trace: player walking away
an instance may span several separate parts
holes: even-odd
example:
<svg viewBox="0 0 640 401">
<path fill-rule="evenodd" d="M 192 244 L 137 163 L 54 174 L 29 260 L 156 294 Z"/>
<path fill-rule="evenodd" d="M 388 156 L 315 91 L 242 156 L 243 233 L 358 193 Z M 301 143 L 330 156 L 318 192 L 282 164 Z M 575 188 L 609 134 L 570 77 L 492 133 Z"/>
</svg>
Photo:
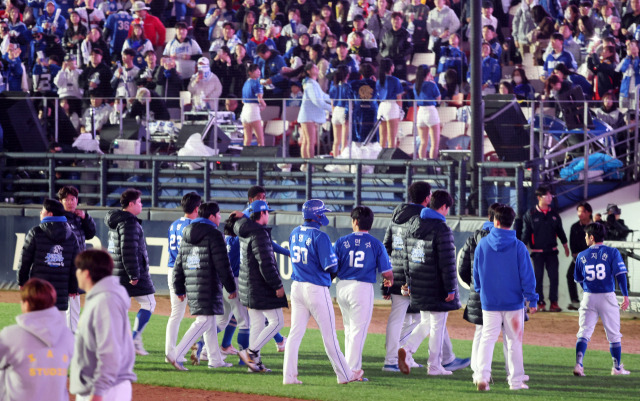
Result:
<svg viewBox="0 0 640 401">
<path fill-rule="evenodd" d="M 570 232 L 569 243 L 572 256 L 572 260 L 567 272 L 566 276 L 571 302 L 568 307 L 569 310 L 579 310 L 580 304 L 576 283 L 574 280 L 575 270 L 575 261 L 578 254 L 588 248 L 588 246 L 585 241 L 584 234 L 586 226 L 592 222 L 592 208 L 590 204 L 584 201 L 578 203 L 576 208 L 577 214 L 579 220 L 571 226 Z"/>
<path fill-rule="evenodd" d="M 421 320 L 408 339 L 405 345 L 398 350 L 398 366 L 403 373 L 409 374 L 411 368 L 408 359 L 417 349 L 426 336 L 430 335 L 429 344 L 428 375 L 449 375 L 453 373 L 443 367 L 443 344 L 446 337 L 446 323 L 448 311 L 460 309 L 461 305 L 458 297 L 457 274 L 455 264 L 455 248 L 452 230 L 447 226 L 445 217 L 454 201 L 446 191 L 438 190 L 431 195 L 430 207 L 422 210 L 419 218 L 414 218 L 404 239 L 407 249 L 408 264 L 406 278 L 411 297 L 411 306 L 420 310 Z"/>
<path fill-rule="evenodd" d="M 389 287 L 393 284 L 393 275 L 388 255 L 381 242 L 368 233 L 373 223 L 374 215 L 371 209 L 365 206 L 358 206 L 351 211 L 352 227 L 354 232 L 337 240 L 334 246 L 334 250 L 338 260 L 338 271 L 337 275 L 340 280 L 337 285 L 337 300 L 341 310 L 344 327 L 345 343 L 345 356 L 351 370 L 356 371 L 362 369 L 362 353 L 373 311 L 374 290 L 373 285 L 377 282 L 376 273 L 380 272 L 384 280 L 384 286 Z"/>
<path fill-rule="evenodd" d="M 65 210 L 64 214 L 71 229 L 75 235 L 78 242 L 80 253 L 86 249 L 86 240 L 94 237 L 96 233 L 96 227 L 95 222 L 91 216 L 86 212 L 77 208 L 79 191 L 73 185 L 64 186 L 58 191 L 57 195 Z M 80 309 L 80 297 L 70 293 L 68 309 L 66 313 L 67 325 L 75 334 L 79 317 Z"/>
<path fill-rule="evenodd" d="M 621 361 L 621 349 L 620 314 L 615 292 L 615 280 L 617 279 L 619 287 L 624 298 L 620 308 L 625 311 L 629 306 L 627 283 L 627 269 L 618 250 L 604 245 L 605 229 L 601 223 L 590 223 L 585 229 L 585 240 L 589 248 L 578 255 L 576 260 L 575 281 L 583 286 L 584 293 L 579 312 L 579 320 L 580 328 L 577 334 L 578 339 L 576 345 L 576 364 L 573 371 L 575 376 L 584 376 L 583 358 L 589 341 L 599 317 L 601 318 L 610 347 L 613 363 L 611 375 L 630 375 L 629 371 L 625 370 Z"/>
<path fill-rule="evenodd" d="M 133 337 L 135 348 L 135 353 L 139 355 L 149 355 L 144 348 L 142 340 L 142 333 L 152 314 L 156 305 L 154 294 L 155 290 L 149 271 L 149 264 L 145 238 L 140 219 L 136 218 L 142 211 L 141 191 L 131 188 L 122 193 L 120 199 L 122 210 L 110 210 L 105 217 L 105 223 L 109 229 L 108 238 L 108 250 L 113 259 L 114 265 L 113 274 L 120 277 L 120 282 L 126 289 L 129 295 L 135 299 L 140 305 L 133 327 Z"/>
<path fill-rule="evenodd" d="M 472 347 L 471 360 L 471 367 L 474 373 L 479 371 L 478 362 L 478 349 L 482 335 L 483 324 L 482 313 L 482 305 L 480 295 L 475 289 L 473 277 L 473 262 L 475 251 L 481 239 L 487 236 L 494 227 L 494 222 L 495 210 L 502 204 L 498 203 L 493 203 L 488 210 L 488 221 L 484 222 L 482 228 L 475 231 L 473 235 L 467 239 L 462 249 L 462 258 L 458 260 L 460 262 L 458 270 L 460 280 L 469 286 L 469 297 L 463 315 L 464 320 L 476 325 Z M 504 355 L 507 356 L 507 343 L 505 340 L 504 345 Z M 507 368 L 508 366 L 508 358 L 505 358 Z"/>
<path fill-rule="evenodd" d="M 165 355 L 169 355 L 174 350 L 178 335 L 179 327 L 185 313 L 187 303 L 186 299 L 181 300 L 177 297 L 173 283 L 173 270 L 183 236 L 183 231 L 198 215 L 198 208 L 202 202 L 201 196 L 195 192 L 191 192 L 184 195 L 181 201 L 181 206 L 185 216 L 178 219 L 171 224 L 168 230 L 169 259 L 168 264 L 168 286 L 170 294 L 171 312 L 167 324 L 165 342 Z M 178 355 L 178 362 L 184 362 L 184 355 Z"/>
<path fill-rule="evenodd" d="M 131 301 L 127 291 L 120 285 L 118 277 L 113 277 L 114 263 L 108 253 L 102 250 L 91 250 L 80 253 L 74 261 L 77 267 L 76 274 L 80 288 L 87 292 L 83 313 L 80 318 L 76 335 L 74 354 L 71 364 L 69 386 L 70 393 L 75 394 L 78 401 L 107 400 L 130 401 L 132 397 L 132 387 L 131 382 L 137 379 L 133 371 L 135 355 L 128 313 Z"/>
<path fill-rule="evenodd" d="M 198 218 L 194 220 L 184 229 L 181 245 L 173 270 L 173 284 L 176 296 L 182 301 L 187 297 L 191 314 L 197 317 L 179 343 L 165 358 L 178 370 L 184 371 L 189 370 L 177 359 L 182 356 L 200 336 L 204 335 L 210 368 L 231 367 L 232 363 L 225 363 L 218 347 L 216 319 L 215 315 L 223 315 L 223 286 L 231 299 L 237 298 L 236 286 L 228 259 L 223 234 L 217 229 L 221 219 L 218 203 L 214 202 L 200 204 L 198 211 Z"/>
<path fill-rule="evenodd" d="M 73 353 L 74 339 L 72 332 L 65 326 L 64 319 L 55 306 L 57 297 L 54 287 L 47 281 L 33 277 L 25 283 L 20 292 L 22 314 L 16 317 L 17 324 L 5 327 L 0 332 L 0 363 L 2 374 L 0 374 L 0 399 L 8 401 L 36 400 L 69 401 L 66 373 Z M 51 369 L 57 372 L 64 371 L 65 375 L 54 375 L 38 376 L 31 374 L 36 366 L 46 373 Z M 53 352 L 54 358 L 46 357 Z"/>
<path fill-rule="evenodd" d="M 290 247 L 292 253 L 291 320 L 291 328 L 284 356 L 283 375 L 283 384 L 303 384 L 298 378 L 298 355 L 300 344 L 305 333 L 309 318 L 313 317 L 319 327 L 327 355 L 337 376 L 338 383 L 345 383 L 362 380 L 363 370 L 352 371 L 340 349 L 336 333 L 334 311 L 329 290 L 333 276 L 337 271 L 337 258 L 334 252 L 328 235 L 319 229 L 330 222 L 324 214 L 330 211 L 321 200 L 312 199 L 305 202 L 302 209 L 304 223 L 293 230 L 290 236 Z"/>
<path fill-rule="evenodd" d="M 40 278 L 49 282 L 54 286 L 57 295 L 56 306 L 65 318 L 70 296 L 77 296 L 78 286 L 76 281 L 74 260 L 79 251 L 77 239 L 65 217 L 63 205 L 59 201 L 52 199 L 45 199 L 40 213 L 41 223 L 30 229 L 26 236 L 17 270 L 17 281 L 21 289 L 30 278 Z"/>
<path fill-rule="evenodd" d="M 562 310 L 558 305 L 558 270 L 559 266 L 557 241 L 556 237 L 560 239 L 565 251 L 565 256 L 569 257 L 569 249 L 566 235 L 562 226 L 562 222 L 558 213 L 550 207 L 553 200 L 551 190 L 548 186 L 540 185 L 535 192 L 539 204 L 527 211 L 523 219 L 523 230 L 521 239 L 529 248 L 535 272 L 536 282 L 536 291 L 539 298 L 537 310 L 544 311 L 546 306 L 544 299 L 543 286 L 545 268 L 549 277 L 550 286 L 549 290 L 550 312 L 561 312 Z"/>
<path fill-rule="evenodd" d="M 234 224 L 234 231 L 240 239 L 240 258 L 239 291 L 242 304 L 248 308 L 250 323 L 249 347 L 239 352 L 240 357 L 253 372 L 271 372 L 262 363 L 260 355 L 261 348 L 284 326 L 283 307 L 289 307 L 273 251 L 270 229 L 266 228 L 269 218 L 269 214 L 272 210 L 265 201 L 257 200 L 250 204 L 251 213 L 250 218 L 243 217 Z M 265 326 L 265 319 L 269 322 Z"/>
<path fill-rule="evenodd" d="M 536 283 L 526 246 L 516 238 L 516 233 L 510 229 L 515 218 L 515 213 L 512 208 L 506 205 L 500 205 L 495 210 L 494 227 L 485 238 L 480 240 L 475 251 L 473 267 L 473 274 L 475 289 L 480 295 L 483 321 L 482 335 L 478 349 L 477 371 L 474 371 L 473 379 L 479 391 L 488 391 L 491 374 L 491 364 L 495 344 L 501 331 L 507 339 L 508 349 L 507 355 L 509 371 L 508 380 L 511 390 L 528 389 L 524 372 L 522 349 L 522 339 L 524 327 L 524 299 L 529 301 L 530 313 L 535 313 L 538 296 L 535 291 Z"/>
</svg>

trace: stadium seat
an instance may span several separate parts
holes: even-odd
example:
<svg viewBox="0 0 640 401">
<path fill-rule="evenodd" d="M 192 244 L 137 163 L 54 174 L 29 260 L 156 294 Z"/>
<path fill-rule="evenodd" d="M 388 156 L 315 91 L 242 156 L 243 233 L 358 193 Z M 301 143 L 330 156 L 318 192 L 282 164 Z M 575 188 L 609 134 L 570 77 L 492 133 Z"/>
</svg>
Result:
<svg viewBox="0 0 640 401">
<path fill-rule="evenodd" d="M 442 136 L 441 142 L 446 142 L 446 139 L 450 139 L 464 134 L 465 132 L 466 125 L 464 122 L 456 121 L 448 121 L 450 122 L 443 123 L 443 127 L 441 131 L 441 138 Z"/>
<path fill-rule="evenodd" d="M 261 110 L 261 115 L 263 123 L 264 122 L 268 122 L 268 121 L 280 118 L 280 107 L 278 106 L 267 106 L 265 109 Z"/>
<path fill-rule="evenodd" d="M 399 123 L 398 130 L 398 137 L 413 136 L 414 132 L 414 122 L 412 121 L 402 121 Z"/>
<path fill-rule="evenodd" d="M 196 4 L 195 13 L 194 11 L 194 16 L 199 17 L 205 17 L 207 13 L 209 5 L 210 4 Z"/>
<path fill-rule="evenodd" d="M 411 106 L 405 115 L 404 121 L 409 121 L 413 122 L 414 120 L 414 110 L 415 110 L 413 106 Z"/>
<path fill-rule="evenodd" d="M 543 93 L 545 88 L 545 84 L 539 79 L 538 78 L 532 79 L 529 78 L 528 73 L 527 75 L 530 83 L 534 89 L 536 93 Z"/>
<path fill-rule="evenodd" d="M 415 53 L 412 60 L 411 65 L 418 67 L 419 66 L 425 64 L 429 66 L 433 66 L 435 62 L 435 53 L 431 52 L 432 53 Z"/>
<path fill-rule="evenodd" d="M 446 107 L 442 106 L 438 108 L 437 108 L 440 120 L 442 124 L 450 122 L 456 120 L 457 114 L 457 108 L 455 107 Z"/>
<path fill-rule="evenodd" d="M 167 27 L 166 30 L 165 40 L 165 44 L 175 38 L 176 30 L 175 28 L 171 27 Z"/>
<path fill-rule="evenodd" d="M 267 134 L 274 136 L 281 136 L 283 133 L 283 121 L 281 120 L 271 120 L 267 121 L 264 129 L 264 133 Z"/>
<path fill-rule="evenodd" d="M 300 106 L 289 106 L 287 107 L 286 108 L 286 115 L 287 116 L 284 116 L 285 113 L 283 111 L 283 116 L 282 118 L 285 119 L 284 117 L 285 117 L 287 121 L 293 122 L 297 121 L 298 115 L 300 110 Z"/>
<path fill-rule="evenodd" d="M 502 79 L 505 80 L 511 80 L 515 66 L 509 65 L 502 67 Z"/>
</svg>

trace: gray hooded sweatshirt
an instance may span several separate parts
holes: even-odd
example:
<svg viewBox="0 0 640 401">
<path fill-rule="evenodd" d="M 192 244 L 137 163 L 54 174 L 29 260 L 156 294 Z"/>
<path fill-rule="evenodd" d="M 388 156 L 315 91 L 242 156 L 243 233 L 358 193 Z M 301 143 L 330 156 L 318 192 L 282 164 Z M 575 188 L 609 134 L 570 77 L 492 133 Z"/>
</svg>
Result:
<svg viewBox="0 0 640 401">
<path fill-rule="evenodd" d="M 84 309 L 80 316 L 76 333 L 75 350 L 70 369 L 70 384 L 69 389 L 72 394 L 85 396 L 92 395 L 102 396 L 111 388 L 125 381 L 133 381 L 137 379 L 133 371 L 135 355 L 128 313 L 130 305 L 130 299 L 124 287 L 120 285 L 118 277 L 110 276 L 99 280 L 87 294 Z"/>
<path fill-rule="evenodd" d="M 69 396 L 66 386 L 67 378 L 67 371 L 72 357 L 74 338 L 72 332 L 66 327 L 65 320 L 55 306 L 47 309 L 22 314 L 16 317 L 17 325 L 5 327 L 0 333 L 0 400 L 7 401 L 41 400 L 60 401 L 69 401 Z"/>
</svg>

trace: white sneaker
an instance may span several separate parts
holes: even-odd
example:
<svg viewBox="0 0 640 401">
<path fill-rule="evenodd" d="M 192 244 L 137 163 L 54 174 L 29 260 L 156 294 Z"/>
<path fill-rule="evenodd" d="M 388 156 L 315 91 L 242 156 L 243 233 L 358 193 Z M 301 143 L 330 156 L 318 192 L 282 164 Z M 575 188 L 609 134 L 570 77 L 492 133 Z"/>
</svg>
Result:
<svg viewBox="0 0 640 401">
<path fill-rule="evenodd" d="M 512 385 L 510 386 L 510 390 L 524 390 L 529 389 L 528 385 L 524 383 L 519 383 L 521 384 Z"/>
<path fill-rule="evenodd" d="M 276 343 L 277 348 L 277 352 L 279 352 L 281 353 L 285 351 L 286 341 L 287 341 L 287 337 L 283 337 L 283 338 L 282 342 L 278 343 Z"/>
<path fill-rule="evenodd" d="M 434 376 L 443 375 L 451 375 L 454 373 L 452 372 L 447 370 L 443 367 L 440 365 L 436 366 L 429 366 L 428 369 L 427 374 L 430 375 Z"/>
<path fill-rule="evenodd" d="M 134 344 L 134 347 L 136 355 L 139 355 L 144 356 L 149 355 L 149 351 L 148 353 L 144 348 L 142 341 L 141 335 L 139 335 L 133 340 Z"/>
<path fill-rule="evenodd" d="M 574 376 L 583 377 L 585 376 L 584 372 L 584 368 L 582 365 L 578 364 L 576 364 L 573 371 Z M 612 369 L 612 374 L 614 374 L 613 371 L 615 369 Z"/>
<path fill-rule="evenodd" d="M 618 369 L 614 368 L 616 367 L 612 368 L 611 375 L 630 375 L 630 371 L 625 370 L 623 364 L 620 364 L 619 368 Z"/>
<path fill-rule="evenodd" d="M 422 368 L 425 366 L 416 362 L 415 361 L 412 356 L 409 356 L 409 361 L 408 361 L 411 368 Z"/>
</svg>

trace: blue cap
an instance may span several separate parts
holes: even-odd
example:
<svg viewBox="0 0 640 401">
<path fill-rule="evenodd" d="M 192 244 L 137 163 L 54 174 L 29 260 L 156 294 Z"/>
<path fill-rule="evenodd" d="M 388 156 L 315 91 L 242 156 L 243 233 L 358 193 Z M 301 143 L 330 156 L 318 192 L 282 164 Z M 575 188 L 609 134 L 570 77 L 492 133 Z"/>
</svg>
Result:
<svg viewBox="0 0 640 401">
<path fill-rule="evenodd" d="M 256 213 L 265 211 L 272 212 L 275 210 L 269 208 L 268 203 L 262 200 L 256 200 L 250 204 L 249 208 L 251 212 L 252 213 Z"/>
<path fill-rule="evenodd" d="M 44 33 L 44 30 L 42 26 L 36 26 L 32 28 L 32 32 L 35 33 Z"/>
</svg>

